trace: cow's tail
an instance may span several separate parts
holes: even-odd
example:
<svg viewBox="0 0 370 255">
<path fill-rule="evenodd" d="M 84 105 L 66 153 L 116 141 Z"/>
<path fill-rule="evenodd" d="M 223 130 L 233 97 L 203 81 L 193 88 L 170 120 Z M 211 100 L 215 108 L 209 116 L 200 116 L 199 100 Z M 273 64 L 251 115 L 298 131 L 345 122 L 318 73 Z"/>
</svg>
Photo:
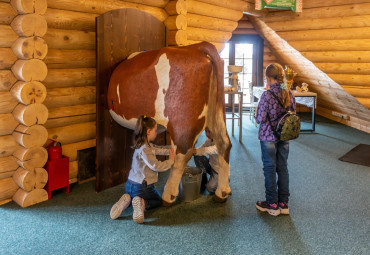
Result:
<svg viewBox="0 0 370 255">
<path fill-rule="evenodd" d="M 231 142 L 227 133 L 226 126 L 225 106 L 224 87 L 224 64 L 217 51 L 214 45 L 206 42 L 203 42 L 197 45 L 199 49 L 208 56 L 212 63 L 213 68 L 211 78 L 207 119 L 206 124 L 211 131 L 218 150 L 219 155 L 218 159 L 222 170 L 219 174 L 219 186 L 216 192 L 216 196 L 222 200 L 227 198 L 227 197 L 231 192 L 229 185 L 229 159 L 231 146 Z"/>
</svg>

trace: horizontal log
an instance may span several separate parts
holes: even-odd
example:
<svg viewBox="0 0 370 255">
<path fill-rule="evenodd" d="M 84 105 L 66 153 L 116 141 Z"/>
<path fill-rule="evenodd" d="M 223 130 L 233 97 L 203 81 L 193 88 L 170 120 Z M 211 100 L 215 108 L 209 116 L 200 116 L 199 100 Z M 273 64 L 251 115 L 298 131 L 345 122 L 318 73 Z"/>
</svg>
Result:
<svg viewBox="0 0 370 255">
<path fill-rule="evenodd" d="M 3 48 L 10 48 L 14 42 L 18 37 L 18 36 L 9 25 L 0 25 L 0 47 Z"/>
<path fill-rule="evenodd" d="M 18 80 L 25 81 L 42 81 L 46 78 L 47 74 L 47 67 L 45 63 L 41 60 L 37 59 L 31 59 L 29 60 L 17 60 L 13 66 L 12 65 L 11 69 L 14 75 Z"/>
<path fill-rule="evenodd" d="M 36 14 L 24 14 L 22 15 L 17 15 L 13 20 L 11 24 L 11 26 L 14 31 L 14 32 L 20 36 L 28 37 L 29 36 L 36 36 L 43 37 L 47 31 L 47 24 L 46 20 L 43 16 Z"/>
<path fill-rule="evenodd" d="M 0 14 L 1 12 L 0 19 L 0 24 L 3 25 L 9 25 L 17 14 L 16 12 L 9 3 L 6 3 L 0 2 Z"/>
<path fill-rule="evenodd" d="M 352 4 L 366 3 L 370 3 L 370 0 L 350 0 L 352 1 L 344 0 L 333 0 L 329 1 L 315 0 L 311 0 L 309 1 L 305 1 L 304 4 L 304 9 L 314 8 L 323 7 L 336 6 Z"/>
<path fill-rule="evenodd" d="M 370 27 L 361 27 L 357 28 L 344 28 L 311 30 L 295 31 L 278 32 L 279 36 L 288 41 L 292 41 L 327 40 L 338 40 L 361 39 L 366 39 L 370 38 Z"/>
<path fill-rule="evenodd" d="M 7 157 L 12 155 L 15 150 L 19 147 L 20 147 L 14 139 L 12 135 L 7 135 L 3 136 L 0 136 L 0 157 Z"/>
<path fill-rule="evenodd" d="M 370 39 L 352 39 L 348 40 L 321 40 L 299 41 L 289 41 L 289 44 L 297 50 L 299 51 L 303 51 L 307 52 L 311 51 L 315 52 L 316 51 L 370 51 Z"/>
<path fill-rule="evenodd" d="M 73 69 L 49 69 L 47 76 L 43 83 L 48 89 L 53 88 L 71 87 L 88 86 L 95 86 L 96 82 L 96 68 L 75 68 Z"/>
<path fill-rule="evenodd" d="M 41 103 L 45 100 L 46 96 L 46 90 L 45 86 L 41 83 L 37 81 L 26 82 L 22 81 L 18 81 L 11 89 L 11 91 L 10 91 L 14 98 L 16 100 L 20 103 L 26 105 L 36 103 Z"/>
<path fill-rule="evenodd" d="M 87 0 L 64 0 L 62 1 L 48 1 L 48 7 L 57 9 L 75 11 L 91 13 L 96 14 L 102 14 L 112 10 L 126 8 L 131 8 L 140 10 L 148 13 L 155 17 L 162 22 L 166 19 L 168 15 L 167 15 L 166 11 L 161 8 L 144 5 L 135 3 L 131 3 L 117 0 L 107 0 L 103 1 Z"/>
<path fill-rule="evenodd" d="M 91 104 L 95 103 L 96 99 L 96 86 L 84 86 L 86 87 L 63 88 L 54 88 L 48 90 L 48 95 L 43 103 L 49 108 L 47 109 L 53 108 L 70 106 L 87 104 Z"/>
<path fill-rule="evenodd" d="M 11 134 L 15 128 L 16 128 L 19 123 L 18 122 L 13 116 L 13 114 L 9 113 L 7 114 L 0 114 L 0 136 L 7 135 Z"/>
<path fill-rule="evenodd" d="M 189 13 L 186 16 L 187 21 L 187 25 L 190 27 L 201 28 L 213 30 L 217 30 L 221 31 L 230 32 L 234 31 L 237 28 L 238 24 L 236 21 L 234 21 L 222 19 L 200 15 Z"/>
<path fill-rule="evenodd" d="M 13 171 L 5 172 L 1 173 L 0 171 L 0 179 L 3 179 L 8 178 L 13 176 L 16 171 L 14 169 Z M 0 204 L 1 206 L 1 201 Z"/>
<path fill-rule="evenodd" d="M 96 63 L 96 55 L 95 50 L 66 50 L 50 49 L 47 56 L 44 60 L 48 68 L 90 68 L 95 67 Z"/>
<path fill-rule="evenodd" d="M 266 24 L 276 32 L 285 31 L 310 30 L 321 29 L 351 28 L 370 27 L 370 15 L 363 15 L 359 16 L 355 16 L 341 17 L 329 18 L 305 19 L 292 21 L 272 22 Z"/>
<path fill-rule="evenodd" d="M 1 58 L 0 65 L 0 69 L 10 69 L 15 62 L 16 62 L 17 58 L 13 52 L 12 52 L 11 48 L 0 48 L 0 60 Z"/>
<path fill-rule="evenodd" d="M 13 113 L 14 118 L 20 123 L 27 126 L 30 126 L 38 124 L 41 125 L 45 123 L 48 117 L 48 110 L 45 105 L 38 103 L 28 105 L 18 104 L 14 110 Z"/>
<path fill-rule="evenodd" d="M 231 38 L 232 34 L 233 33 L 220 31 L 198 28 L 188 27 L 186 31 L 187 33 L 187 38 L 188 40 L 201 41 L 205 41 L 222 43 L 226 42 Z"/>
<path fill-rule="evenodd" d="M 44 125 L 47 129 L 52 128 L 60 127 L 69 125 L 82 123 L 94 121 L 96 120 L 96 114 L 91 114 L 87 115 L 75 116 L 64 117 L 60 118 L 48 119 Z"/>
<path fill-rule="evenodd" d="M 14 181 L 19 187 L 28 192 L 38 188 L 43 188 L 46 184 L 48 179 L 48 175 L 47 171 L 43 168 L 36 168 L 33 170 L 27 170 L 23 168 L 19 167 L 16 171 L 14 175 L 12 176 Z"/>
<path fill-rule="evenodd" d="M 35 36 L 33 37 L 21 37 L 16 40 L 11 47 L 14 54 L 20 59 L 30 59 L 34 58 L 39 59 L 44 59 L 48 51 L 48 46 L 44 40 L 40 37 Z"/>
<path fill-rule="evenodd" d="M 11 4 L 13 8 L 17 11 L 18 14 L 24 14 L 33 13 L 43 15 L 45 12 L 47 8 L 47 0 L 34 0 L 30 1 L 28 0 L 11 0 Z"/>
<path fill-rule="evenodd" d="M 213 5 L 196 1 L 192 0 L 188 0 L 187 3 L 188 9 L 188 13 L 191 13 L 206 16 L 212 17 L 229 20 L 236 21 L 240 20 L 243 15 L 243 11 L 241 10 L 238 11 L 226 8 Z"/>
<path fill-rule="evenodd" d="M 17 164 L 18 165 L 23 168 L 29 170 L 33 170 L 36 168 L 44 167 L 48 159 L 48 155 L 47 150 L 43 147 L 35 147 L 28 149 L 24 147 L 18 146 L 14 151 L 13 155 L 15 160 Z"/>
<path fill-rule="evenodd" d="M 46 190 L 44 189 L 35 189 L 29 192 L 24 191 L 23 189 L 19 189 L 14 195 L 13 197 L 13 201 L 14 201 L 23 208 L 31 206 L 38 203 L 43 202 L 48 200 L 48 194 Z"/>
<path fill-rule="evenodd" d="M 225 45 L 224 43 L 210 42 L 210 43 L 214 45 L 219 53 L 224 49 Z M 188 40 L 187 43 L 187 45 L 196 44 L 202 42 L 200 41 L 194 41 Z"/>
<path fill-rule="evenodd" d="M 321 70 L 326 73 L 337 74 L 365 74 L 370 75 L 370 63 L 315 63 L 316 66 Z"/>
<path fill-rule="evenodd" d="M 321 63 L 319 62 L 329 63 L 327 62 L 336 63 L 370 63 L 370 52 L 368 51 L 328 51 L 326 52 L 300 52 L 301 54 L 309 60 L 315 63 Z"/>
<path fill-rule="evenodd" d="M 66 50 L 64 49 L 75 50 L 95 50 L 95 32 L 82 31 L 78 30 L 53 29 L 49 29 L 43 38 L 47 42 L 49 49 L 59 49 Z"/>
<path fill-rule="evenodd" d="M 62 143 L 62 145 L 67 144 L 73 143 L 94 139 L 96 136 L 96 126 L 95 122 L 88 122 L 86 123 L 76 124 L 67 126 L 48 129 L 49 137 L 51 139 L 58 141 Z"/>
<path fill-rule="evenodd" d="M 11 171 L 15 171 L 18 167 L 18 163 L 17 165 L 16 161 L 13 156 L 9 156 L 7 157 L 0 157 L 0 173 L 8 172 Z"/>
<path fill-rule="evenodd" d="M 363 105 L 367 108 L 370 109 L 370 98 L 358 97 L 355 98 Z"/>
<path fill-rule="evenodd" d="M 17 80 L 13 74 L 10 70 L 0 70 L 0 92 L 9 91 L 10 89 Z"/>
<path fill-rule="evenodd" d="M 85 105 L 65 106 L 67 107 L 51 108 L 49 111 L 49 119 L 61 118 L 66 117 L 74 116 L 87 115 L 95 114 L 96 112 L 96 104 L 83 104 Z"/>
<path fill-rule="evenodd" d="M 239 20 L 237 28 L 245 28 L 254 29 L 253 25 L 248 21 L 244 20 Z"/>
<path fill-rule="evenodd" d="M 370 98 L 370 87 L 368 86 L 356 86 L 346 85 L 342 85 L 342 88 L 347 92 L 353 96 L 356 97 L 365 97 Z"/>
<path fill-rule="evenodd" d="M 90 139 L 92 140 L 88 140 L 76 143 L 68 144 L 62 146 L 62 154 L 69 157 L 69 161 L 75 161 L 77 160 L 77 156 L 78 150 L 81 150 L 93 147 L 97 146 L 96 145 L 96 139 Z"/>
<path fill-rule="evenodd" d="M 71 161 L 73 162 L 69 162 L 69 177 L 70 183 L 77 182 L 78 170 L 78 161 Z"/>
<path fill-rule="evenodd" d="M 68 11 L 64 10 L 52 9 L 48 8 L 44 16 L 48 24 L 48 28 L 60 29 L 69 30 L 67 29 L 74 30 L 79 30 L 86 31 L 95 32 L 95 18 L 99 16 L 98 14 L 83 13 L 75 11 Z"/>
<path fill-rule="evenodd" d="M 252 28 L 252 29 L 245 28 L 241 28 L 241 29 L 238 28 L 236 29 L 231 33 L 236 34 L 258 34 L 256 30 Z"/>
<path fill-rule="evenodd" d="M 170 0 L 125 0 L 126 2 L 137 3 L 150 6 L 158 7 L 162 8 L 166 6 L 169 1 Z"/>
<path fill-rule="evenodd" d="M 186 45 L 187 41 L 187 31 L 183 30 L 174 30 L 172 31 L 167 31 L 166 36 L 167 36 L 167 40 L 166 40 L 168 45 L 173 45 L 177 46 L 177 45 L 181 46 Z"/>
<path fill-rule="evenodd" d="M 186 15 L 187 13 L 187 2 L 183 0 L 177 0 L 175 1 L 169 1 L 167 5 L 165 7 L 165 11 L 166 11 L 168 15 Z"/>
<path fill-rule="evenodd" d="M 349 120 L 344 120 L 332 115 L 332 111 L 331 108 L 319 107 L 318 107 L 316 111 L 318 114 L 327 118 L 341 123 L 363 131 L 369 133 L 370 133 L 370 122 L 368 121 L 362 120 L 352 116 L 351 115 Z"/>
<path fill-rule="evenodd" d="M 345 74 L 327 74 L 327 75 L 339 84 L 343 84 L 355 86 L 368 86 L 370 90 L 370 75 L 365 75 Z"/>
<path fill-rule="evenodd" d="M 263 57 L 263 60 L 266 61 L 277 61 L 276 57 L 275 56 L 272 52 L 268 53 L 265 53 Z"/>
<path fill-rule="evenodd" d="M 170 30 L 186 30 L 187 26 L 187 17 L 184 15 L 175 15 L 173 16 L 168 16 L 164 23 L 167 29 Z"/>
<path fill-rule="evenodd" d="M 41 125 L 35 125 L 28 127 L 23 125 L 19 125 L 14 131 L 12 135 L 13 135 L 14 139 L 22 146 L 26 148 L 30 148 L 43 146 L 47 140 L 48 136 L 48 135 L 47 131 L 45 127 Z"/>
<path fill-rule="evenodd" d="M 11 113 L 18 103 L 15 99 L 10 92 L 0 92 L 0 114 L 9 113 Z"/>
<path fill-rule="evenodd" d="M 8 199 L 12 197 L 16 192 L 19 188 L 17 184 L 13 181 L 13 178 L 9 177 L 10 178 L 0 179 L 0 201 Z"/>
<path fill-rule="evenodd" d="M 265 17 L 262 18 L 265 23 L 274 22 L 289 21 L 293 23 L 298 19 L 313 19 L 332 18 L 350 16 L 366 15 L 370 14 L 370 3 L 364 3 L 362 4 L 353 4 L 338 6 L 333 6 L 321 8 L 306 9 L 302 12 L 298 13 L 299 12 L 285 12 L 287 11 L 272 12 L 268 13 Z"/>
<path fill-rule="evenodd" d="M 200 2 L 227 8 L 227 9 L 231 9 L 239 11 L 242 10 L 246 10 L 247 8 L 248 7 L 252 5 L 252 4 L 245 2 L 247 1 L 237 0 L 197 0 Z"/>
</svg>

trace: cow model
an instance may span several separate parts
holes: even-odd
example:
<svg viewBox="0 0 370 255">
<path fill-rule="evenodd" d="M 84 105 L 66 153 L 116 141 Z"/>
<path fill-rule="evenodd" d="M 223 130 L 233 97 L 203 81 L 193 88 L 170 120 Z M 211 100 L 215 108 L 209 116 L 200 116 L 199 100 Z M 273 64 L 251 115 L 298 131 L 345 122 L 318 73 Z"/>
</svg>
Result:
<svg viewBox="0 0 370 255">
<path fill-rule="evenodd" d="M 229 153 L 232 146 L 226 130 L 225 119 L 223 72 L 223 63 L 219 56 L 215 47 L 209 43 L 203 42 L 195 45 L 180 47 L 167 47 L 157 50 L 132 54 L 129 58 L 118 65 L 111 76 L 108 92 L 108 105 L 112 118 L 121 125 L 134 130 L 138 116 L 145 115 L 153 117 L 159 125 L 166 127 L 171 139 L 171 143 L 177 147 L 175 161 L 164 189 L 162 197 L 164 205 L 172 204 L 178 195 L 178 188 L 185 166 L 192 156 L 194 143 L 207 125 L 212 133 L 219 153 L 218 159 L 220 164 L 220 170 L 217 190 L 213 199 L 220 202 L 225 201 L 231 193 L 229 185 Z"/>
</svg>

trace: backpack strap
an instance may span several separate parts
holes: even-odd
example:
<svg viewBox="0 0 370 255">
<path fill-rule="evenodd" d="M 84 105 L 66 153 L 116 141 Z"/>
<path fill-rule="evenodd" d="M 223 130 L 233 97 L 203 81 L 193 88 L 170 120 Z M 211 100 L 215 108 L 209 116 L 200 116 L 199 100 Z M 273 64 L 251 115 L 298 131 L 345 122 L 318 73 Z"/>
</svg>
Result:
<svg viewBox="0 0 370 255">
<path fill-rule="evenodd" d="M 287 112 L 287 108 L 285 108 L 281 101 L 273 91 L 269 90 L 267 90 L 279 103 Z"/>
</svg>

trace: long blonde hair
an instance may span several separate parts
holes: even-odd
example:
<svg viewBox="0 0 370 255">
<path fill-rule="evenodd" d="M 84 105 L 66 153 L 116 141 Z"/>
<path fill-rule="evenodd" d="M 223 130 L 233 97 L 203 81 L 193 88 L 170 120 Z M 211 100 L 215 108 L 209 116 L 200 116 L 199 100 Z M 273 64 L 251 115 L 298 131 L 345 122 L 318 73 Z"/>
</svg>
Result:
<svg viewBox="0 0 370 255">
<path fill-rule="evenodd" d="M 153 118 L 143 115 L 141 115 L 138 119 L 136 123 L 134 134 L 134 142 L 133 149 L 137 149 L 141 147 L 143 144 L 148 143 L 147 132 L 147 130 L 154 128 L 156 124 L 156 122 Z"/>
<path fill-rule="evenodd" d="M 281 84 L 286 84 L 285 78 L 285 74 L 283 68 L 280 64 L 274 63 L 267 66 L 265 72 L 266 77 L 268 77 L 276 80 Z M 289 89 L 287 88 L 283 89 L 282 90 L 282 100 L 281 100 L 284 107 L 286 108 L 290 106 L 290 98 Z"/>
</svg>

